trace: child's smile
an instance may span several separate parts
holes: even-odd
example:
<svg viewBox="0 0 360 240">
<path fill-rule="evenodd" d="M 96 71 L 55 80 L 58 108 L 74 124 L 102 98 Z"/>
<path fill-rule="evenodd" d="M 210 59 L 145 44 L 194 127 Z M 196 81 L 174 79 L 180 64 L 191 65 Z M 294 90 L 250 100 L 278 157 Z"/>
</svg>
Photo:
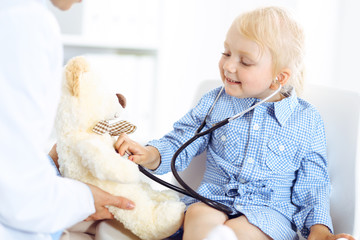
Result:
<svg viewBox="0 0 360 240">
<path fill-rule="evenodd" d="M 241 82 L 240 81 L 232 80 L 231 78 L 225 77 L 226 80 L 228 84 L 241 85 Z"/>
</svg>

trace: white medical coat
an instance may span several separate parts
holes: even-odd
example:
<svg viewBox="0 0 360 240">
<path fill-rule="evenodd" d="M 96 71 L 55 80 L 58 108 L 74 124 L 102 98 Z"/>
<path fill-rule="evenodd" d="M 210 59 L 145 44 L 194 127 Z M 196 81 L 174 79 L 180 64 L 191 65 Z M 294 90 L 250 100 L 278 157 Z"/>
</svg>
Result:
<svg viewBox="0 0 360 240">
<path fill-rule="evenodd" d="M 9 240 L 32 240 L 51 239 L 50 233 L 56 232 L 84 219 L 95 211 L 91 191 L 85 184 L 57 176 L 46 155 L 45 147 L 52 130 L 60 88 L 60 81 L 63 55 L 59 27 L 55 19 L 41 0 L 0 0 L 0 239 Z"/>
</svg>

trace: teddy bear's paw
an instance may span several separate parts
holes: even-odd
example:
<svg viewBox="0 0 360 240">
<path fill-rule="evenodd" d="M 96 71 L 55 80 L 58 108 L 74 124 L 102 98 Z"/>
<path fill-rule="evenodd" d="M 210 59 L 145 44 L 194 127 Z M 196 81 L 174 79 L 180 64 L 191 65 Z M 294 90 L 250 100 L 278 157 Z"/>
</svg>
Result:
<svg viewBox="0 0 360 240">
<path fill-rule="evenodd" d="M 153 231 L 159 233 L 157 234 L 163 238 L 168 237 L 172 235 L 180 228 L 183 223 L 184 213 L 186 207 L 184 203 L 179 201 L 166 201 L 156 206 L 154 210 L 153 223 Z"/>
<path fill-rule="evenodd" d="M 162 195 L 161 196 L 167 200 L 178 201 L 180 198 L 178 193 L 172 190 L 165 190 L 161 191 Z M 166 200 L 161 200 L 164 201 Z"/>
<path fill-rule="evenodd" d="M 156 202 L 174 201 L 179 201 L 180 198 L 178 193 L 174 191 L 170 190 L 162 190 L 160 193 L 162 194 L 159 194 L 159 192 L 154 191 L 152 195 L 150 195 L 151 199 Z"/>
<path fill-rule="evenodd" d="M 77 148 L 81 157 L 82 164 L 96 177 L 100 179 L 100 180 L 113 181 L 121 183 L 134 183 L 140 181 L 140 172 L 136 164 L 124 157 L 119 155 L 113 148 L 113 144 L 110 137 L 93 135 L 88 134 L 86 138 L 81 141 L 77 144 Z"/>
<path fill-rule="evenodd" d="M 151 200 L 155 202 L 174 201 L 179 201 L 180 198 L 179 193 L 176 192 L 172 190 L 164 190 L 158 191 L 160 190 L 154 190 L 148 182 L 145 182 L 141 181 L 141 187 L 145 192 L 146 190 L 147 194 Z"/>
<path fill-rule="evenodd" d="M 107 174 L 103 176 L 106 178 L 103 180 L 107 180 L 114 181 L 120 183 L 138 183 L 140 180 L 140 172 L 138 169 L 137 165 L 125 158 L 119 155 L 113 162 L 114 163 L 107 166 L 106 165 L 106 169 L 102 170 Z"/>
<path fill-rule="evenodd" d="M 123 210 L 113 207 L 109 206 L 109 211 L 113 214 L 115 218 L 124 224 L 124 226 L 142 239 L 152 240 L 156 240 L 163 239 L 172 235 L 180 228 L 183 222 L 185 206 L 185 204 L 179 201 L 168 201 L 160 203 L 155 204 L 154 201 L 151 205 L 151 201 L 144 204 L 135 201 L 136 205 L 135 209 L 130 211 L 128 210 Z"/>
</svg>

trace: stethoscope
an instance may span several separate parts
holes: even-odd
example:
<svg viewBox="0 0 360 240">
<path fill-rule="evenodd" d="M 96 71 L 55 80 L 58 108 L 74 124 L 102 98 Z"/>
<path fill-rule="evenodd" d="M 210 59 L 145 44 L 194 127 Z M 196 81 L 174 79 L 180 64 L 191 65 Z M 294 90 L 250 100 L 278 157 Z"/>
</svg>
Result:
<svg viewBox="0 0 360 240">
<path fill-rule="evenodd" d="M 224 89 L 224 85 L 220 90 L 213 104 L 199 127 L 196 131 L 193 137 L 183 144 L 175 153 L 172 158 L 171 163 L 171 169 L 172 173 L 177 181 L 183 188 L 180 188 L 165 181 L 155 176 L 148 171 L 143 168 L 142 166 L 138 165 L 139 169 L 143 174 L 166 187 L 183 194 L 194 198 L 210 206 L 227 214 L 231 214 L 233 212 L 231 208 L 225 205 L 215 201 L 202 196 L 195 191 L 186 184 L 181 178 L 177 172 L 175 167 L 175 163 L 176 159 L 181 152 L 189 145 L 193 142 L 200 137 L 212 132 L 217 129 L 242 116 L 256 107 L 270 99 L 278 93 L 282 87 L 279 83 L 279 88 L 272 93 L 267 97 L 245 110 L 231 117 L 225 119 L 217 123 L 210 128 L 202 132 L 201 131 L 206 124 L 206 119 L 211 113 L 216 103 L 220 97 Z"/>
</svg>

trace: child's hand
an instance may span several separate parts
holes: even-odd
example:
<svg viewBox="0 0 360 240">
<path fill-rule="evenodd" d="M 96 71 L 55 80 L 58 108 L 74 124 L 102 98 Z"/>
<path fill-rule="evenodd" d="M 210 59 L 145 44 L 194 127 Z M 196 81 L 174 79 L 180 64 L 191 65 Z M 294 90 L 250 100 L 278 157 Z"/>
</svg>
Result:
<svg viewBox="0 0 360 240">
<path fill-rule="evenodd" d="M 355 238 L 348 234 L 343 234 L 345 233 L 335 235 L 330 233 L 329 229 L 326 226 L 319 224 L 315 225 L 314 224 L 311 228 L 310 234 L 308 238 L 308 240 L 331 240 L 342 239 L 355 240 Z"/>
<path fill-rule="evenodd" d="M 153 147 L 149 146 L 145 147 L 136 142 L 132 140 L 124 133 L 122 133 L 115 144 L 115 148 L 122 157 L 123 155 L 124 157 L 125 153 L 131 155 L 127 158 L 132 161 L 149 169 L 153 170 L 157 168 L 159 166 L 160 162 L 160 155 L 157 149 Z"/>
</svg>

